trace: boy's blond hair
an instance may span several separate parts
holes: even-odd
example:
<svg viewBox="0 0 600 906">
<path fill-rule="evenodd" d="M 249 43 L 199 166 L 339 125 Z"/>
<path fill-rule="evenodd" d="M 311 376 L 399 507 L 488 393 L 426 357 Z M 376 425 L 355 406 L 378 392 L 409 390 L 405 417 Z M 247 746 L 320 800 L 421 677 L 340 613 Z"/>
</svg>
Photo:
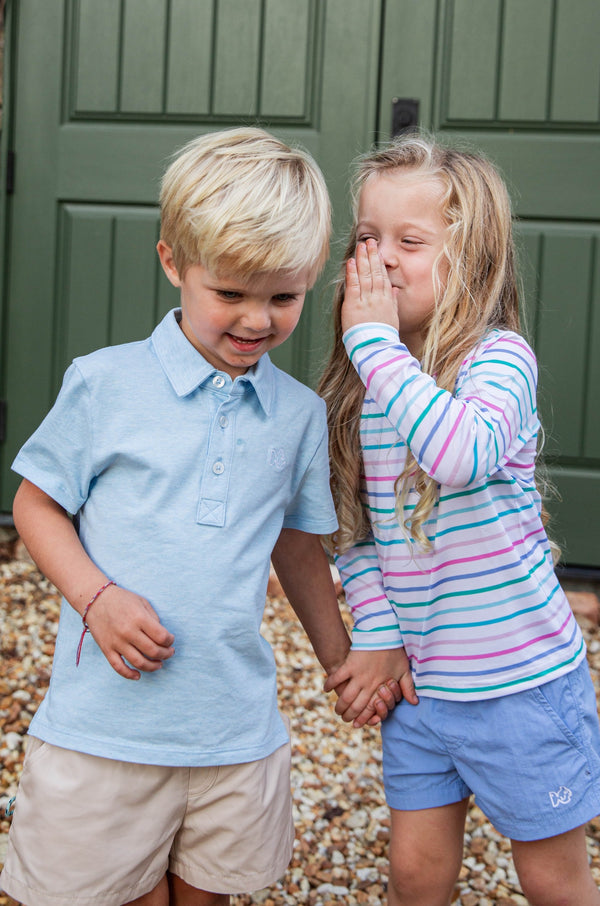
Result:
<svg viewBox="0 0 600 906">
<path fill-rule="evenodd" d="M 280 270 L 298 272 L 308 270 L 309 286 L 314 283 L 328 257 L 331 222 L 330 200 L 322 173 L 310 155 L 303 150 L 291 148 L 260 128 L 237 128 L 203 135 L 184 146 L 177 154 L 163 177 L 160 197 L 161 211 L 161 238 L 172 248 L 174 262 L 181 277 L 190 265 L 200 264 L 215 273 L 248 276 Z"/>
</svg>

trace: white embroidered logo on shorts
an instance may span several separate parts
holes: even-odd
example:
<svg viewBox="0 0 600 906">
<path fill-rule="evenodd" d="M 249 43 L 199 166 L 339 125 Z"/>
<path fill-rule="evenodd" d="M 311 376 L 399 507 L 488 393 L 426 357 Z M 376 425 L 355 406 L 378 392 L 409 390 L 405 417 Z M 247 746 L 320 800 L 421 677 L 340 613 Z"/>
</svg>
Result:
<svg viewBox="0 0 600 906">
<path fill-rule="evenodd" d="M 284 449 L 280 448 L 270 447 L 268 451 L 268 463 L 275 468 L 276 471 L 281 471 L 286 467 L 287 463 Z"/>
<path fill-rule="evenodd" d="M 568 804 L 572 798 L 572 791 L 562 785 L 557 792 L 551 791 L 549 793 L 552 805 L 555 808 L 561 805 Z"/>
</svg>

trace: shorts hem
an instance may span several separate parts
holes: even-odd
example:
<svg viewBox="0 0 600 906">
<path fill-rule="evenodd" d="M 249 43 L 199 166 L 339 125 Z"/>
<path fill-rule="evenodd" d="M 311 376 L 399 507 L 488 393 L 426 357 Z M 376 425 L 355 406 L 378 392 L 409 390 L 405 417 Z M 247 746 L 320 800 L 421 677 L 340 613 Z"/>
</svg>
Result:
<svg viewBox="0 0 600 906">
<path fill-rule="evenodd" d="M 508 838 L 521 842 L 528 842 L 546 839 L 568 832 L 584 825 L 598 816 L 598 810 L 593 807 L 586 809 L 564 814 L 561 820 L 537 822 L 528 826 L 526 822 L 521 823 L 518 828 L 513 828 L 501 821 L 497 821 L 487 813 L 483 812 L 499 833 Z"/>
<path fill-rule="evenodd" d="M 77 894 L 70 895 L 62 893 L 56 894 L 30 886 L 26 883 L 13 877 L 4 870 L 0 876 L 0 889 L 12 898 L 20 902 L 36 904 L 34 906 L 119 906 L 152 891 L 165 874 L 165 869 L 152 876 L 119 891 L 111 890 L 99 893 L 92 896 Z"/>
<path fill-rule="evenodd" d="M 289 846 L 289 856 L 278 861 L 272 868 L 246 875 L 235 873 L 229 875 L 221 874 L 217 877 L 212 876 L 195 866 L 178 860 L 170 860 L 169 871 L 176 875 L 188 884 L 199 889 L 214 893 L 236 895 L 254 892 L 270 886 L 279 880 L 284 875 L 290 864 L 293 853 L 293 845 Z"/>
<path fill-rule="evenodd" d="M 387 806 L 398 811 L 416 811 L 425 809 L 441 807 L 459 802 L 473 795 L 468 787 L 456 785 L 435 790 L 421 791 L 414 793 L 398 791 L 387 791 L 383 785 Z"/>
</svg>

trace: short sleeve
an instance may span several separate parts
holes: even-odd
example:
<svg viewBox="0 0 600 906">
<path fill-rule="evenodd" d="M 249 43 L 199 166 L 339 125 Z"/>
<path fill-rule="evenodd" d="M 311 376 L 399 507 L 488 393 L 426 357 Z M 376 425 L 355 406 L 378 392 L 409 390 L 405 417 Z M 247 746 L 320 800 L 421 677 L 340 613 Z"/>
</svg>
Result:
<svg viewBox="0 0 600 906">
<path fill-rule="evenodd" d="M 38 487 L 52 498 L 69 513 L 76 514 L 87 498 L 94 473 L 92 462 L 94 443 L 89 390 L 77 366 L 73 363 L 66 372 L 60 392 L 54 405 L 39 427 L 21 448 L 12 465 L 12 469 Z"/>
<path fill-rule="evenodd" d="M 287 507 L 284 518 L 283 527 L 296 529 L 315 534 L 329 534 L 337 529 L 337 520 L 330 489 L 329 474 L 328 436 L 324 404 L 315 419 L 321 429 L 316 448 L 299 478 L 298 486 L 293 498 Z"/>
</svg>

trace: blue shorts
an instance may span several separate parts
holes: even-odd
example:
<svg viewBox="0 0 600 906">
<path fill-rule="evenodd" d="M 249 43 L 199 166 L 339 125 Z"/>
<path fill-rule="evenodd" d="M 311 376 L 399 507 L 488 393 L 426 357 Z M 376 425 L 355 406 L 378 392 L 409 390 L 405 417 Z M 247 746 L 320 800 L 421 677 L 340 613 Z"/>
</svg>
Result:
<svg viewBox="0 0 600 906">
<path fill-rule="evenodd" d="M 382 725 L 384 789 L 389 807 L 400 810 L 416 810 L 452 804 L 474 794 L 478 806 L 500 833 L 512 839 L 525 841 L 547 838 L 578 827 L 600 814 L 600 732 L 595 693 L 585 659 L 574 671 L 538 687 L 494 699 L 460 702 L 421 697 L 417 707 L 402 701 Z"/>
</svg>

